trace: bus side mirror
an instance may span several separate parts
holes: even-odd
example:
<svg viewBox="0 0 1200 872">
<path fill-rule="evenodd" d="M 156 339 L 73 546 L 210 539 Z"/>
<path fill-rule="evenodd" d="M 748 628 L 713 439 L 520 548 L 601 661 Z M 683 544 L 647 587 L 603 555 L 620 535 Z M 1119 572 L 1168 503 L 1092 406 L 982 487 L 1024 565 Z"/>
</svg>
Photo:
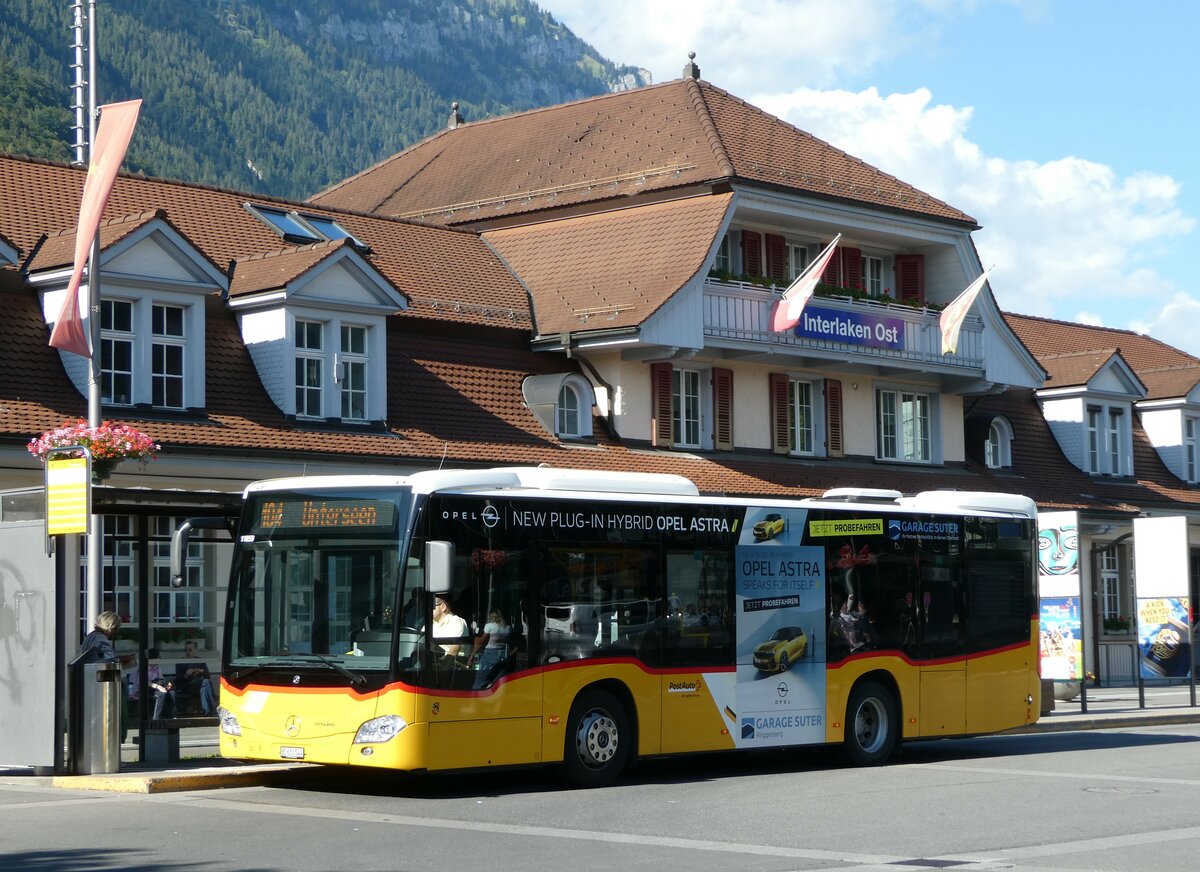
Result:
<svg viewBox="0 0 1200 872">
<path fill-rule="evenodd" d="M 449 592 L 452 586 L 455 554 L 454 543 L 447 541 L 431 540 L 426 542 L 424 559 L 425 569 L 425 587 L 428 592 L 435 594 L 443 594 Z"/>
<path fill-rule="evenodd" d="M 172 587 L 182 587 L 184 583 L 184 571 L 191 531 L 195 529 L 221 529 L 233 536 L 233 520 L 224 516 L 188 518 L 172 533 L 170 555 L 170 583 Z"/>
</svg>

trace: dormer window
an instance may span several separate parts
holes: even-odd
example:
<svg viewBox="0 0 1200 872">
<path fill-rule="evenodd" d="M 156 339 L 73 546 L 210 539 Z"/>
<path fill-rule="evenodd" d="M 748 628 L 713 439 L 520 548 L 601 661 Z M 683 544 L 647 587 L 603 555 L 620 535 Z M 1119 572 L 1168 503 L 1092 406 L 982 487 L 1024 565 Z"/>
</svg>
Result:
<svg viewBox="0 0 1200 872">
<path fill-rule="evenodd" d="M 557 434 L 561 437 L 578 437 L 580 433 L 580 405 L 578 393 L 574 387 L 568 383 L 564 383 L 559 392 L 557 407 Z"/>
<path fill-rule="evenodd" d="M 1188 482 L 1195 483 L 1197 479 L 1197 445 L 1196 441 L 1197 429 L 1197 418 L 1193 416 L 1184 416 L 1184 445 L 1185 477 Z"/>
<path fill-rule="evenodd" d="M 322 216 L 260 205 L 246 204 L 246 208 L 279 233 L 285 241 L 298 244 L 308 244 L 326 241 L 334 241 L 345 238 L 350 240 L 360 251 L 369 248 L 333 219 L 327 216 Z"/>
<path fill-rule="evenodd" d="M 295 327 L 295 388 L 296 416 L 301 417 L 323 417 L 324 325 L 318 322 L 297 320 Z"/>
<path fill-rule="evenodd" d="M 184 408 L 184 364 L 186 345 L 184 329 L 184 307 L 154 304 L 152 308 L 152 343 L 151 347 L 152 363 L 152 403 L 155 407 L 179 409 Z"/>
<path fill-rule="evenodd" d="M 1000 469 L 1012 466 L 1011 447 L 1013 436 L 1012 427 L 1005 418 L 994 418 L 990 425 L 985 446 L 985 461 L 987 466 L 992 469 Z"/>
<path fill-rule="evenodd" d="M 101 392 L 102 402 L 118 405 L 133 405 L 133 360 L 134 356 L 133 305 L 131 301 L 117 300 L 101 300 Z"/>
<path fill-rule="evenodd" d="M 1129 417 L 1124 406 L 1092 404 L 1086 407 L 1086 470 L 1091 474 L 1120 476 L 1132 474 L 1132 449 Z"/>
</svg>

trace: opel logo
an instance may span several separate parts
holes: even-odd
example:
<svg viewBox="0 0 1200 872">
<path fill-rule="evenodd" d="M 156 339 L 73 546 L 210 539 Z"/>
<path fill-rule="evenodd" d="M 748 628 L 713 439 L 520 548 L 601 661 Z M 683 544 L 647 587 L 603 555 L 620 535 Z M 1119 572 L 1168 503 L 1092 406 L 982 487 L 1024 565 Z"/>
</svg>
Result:
<svg viewBox="0 0 1200 872">
<path fill-rule="evenodd" d="M 288 718 L 285 724 L 284 731 L 285 735 L 292 737 L 298 735 L 300 728 L 300 720 L 294 715 Z"/>
<path fill-rule="evenodd" d="M 494 506 L 488 505 L 483 510 L 481 514 L 482 519 L 485 525 L 488 529 L 495 527 L 499 520 L 499 515 L 497 510 Z"/>
<path fill-rule="evenodd" d="M 780 698 L 785 698 L 789 692 L 789 688 L 786 682 L 780 681 L 777 686 L 777 693 Z"/>
<path fill-rule="evenodd" d="M 301 680 L 300 674 L 295 674 L 292 678 L 292 685 L 299 685 Z"/>
</svg>

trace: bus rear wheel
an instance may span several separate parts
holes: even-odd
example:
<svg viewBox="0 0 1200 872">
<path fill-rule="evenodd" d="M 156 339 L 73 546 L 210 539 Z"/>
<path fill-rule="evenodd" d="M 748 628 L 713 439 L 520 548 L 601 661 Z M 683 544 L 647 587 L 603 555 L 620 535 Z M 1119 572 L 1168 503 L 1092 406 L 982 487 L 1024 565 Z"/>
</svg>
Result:
<svg viewBox="0 0 1200 872">
<path fill-rule="evenodd" d="M 893 694 L 878 682 L 866 681 L 856 686 L 851 694 L 847 709 L 845 724 L 845 749 L 851 761 L 857 765 L 879 765 L 890 759 L 898 747 L 900 735 L 900 725 L 897 705 Z"/>
<path fill-rule="evenodd" d="M 599 689 L 587 691 L 579 696 L 572 707 L 565 739 L 564 762 L 568 779 L 575 786 L 592 788 L 606 786 L 615 782 L 628 762 L 633 738 L 629 717 L 624 706 L 610 693 Z"/>
</svg>

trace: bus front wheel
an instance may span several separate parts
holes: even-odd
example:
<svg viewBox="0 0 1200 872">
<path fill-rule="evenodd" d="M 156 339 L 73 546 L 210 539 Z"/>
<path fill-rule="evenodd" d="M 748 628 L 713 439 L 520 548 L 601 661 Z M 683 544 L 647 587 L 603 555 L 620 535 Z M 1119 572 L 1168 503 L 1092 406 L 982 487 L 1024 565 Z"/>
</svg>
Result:
<svg viewBox="0 0 1200 872">
<path fill-rule="evenodd" d="M 579 787 L 603 787 L 615 782 L 628 762 L 633 736 L 628 714 L 616 697 L 606 691 L 596 689 L 582 693 L 572 706 L 565 741 L 564 763 L 569 781 Z"/>
<path fill-rule="evenodd" d="M 857 765 L 875 765 L 884 763 L 894 754 L 899 744 L 900 726 L 896 701 L 892 693 L 882 685 L 872 680 L 861 683 L 854 688 L 848 704 L 845 725 L 845 747 L 850 760 Z"/>
</svg>

